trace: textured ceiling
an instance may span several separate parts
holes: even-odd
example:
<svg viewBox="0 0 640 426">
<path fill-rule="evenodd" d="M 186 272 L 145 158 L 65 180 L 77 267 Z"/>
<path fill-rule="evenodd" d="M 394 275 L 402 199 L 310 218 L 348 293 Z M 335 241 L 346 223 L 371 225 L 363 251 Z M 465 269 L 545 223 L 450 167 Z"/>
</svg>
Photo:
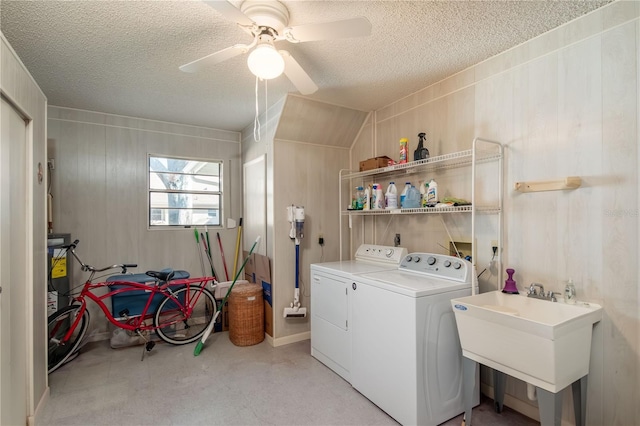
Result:
<svg viewBox="0 0 640 426">
<path fill-rule="evenodd" d="M 233 23 L 226 20 L 214 9 L 199 1 L 2 1 L 0 5 L 0 29 L 21 58 L 53 105 L 238 131 L 250 124 L 255 116 L 255 79 L 246 66 L 245 54 L 195 74 L 180 73 L 178 66 L 237 43 L 249 43 L 252 38 Z M 372 22 L 372 36 L 364 38 L 299 43 L 278 42 L 278 48 L 288 49 L 320 88 L 310 98 L 366 111 L 375 110 L 441 79 L 602 6 L 610 1 L 372 1 L 285 1 L 290 13 L 290 25 L 325 22 L 359 16 L 366 16 Z M 284 75 L 268 82 L 267 101 L 270 105 L 295 89 Z M 262 84 L 259 91 L 261 112 L 265 104 L 265 90 Z M 242 2 L 232 1 L 237 7 Z"/>
</svg>

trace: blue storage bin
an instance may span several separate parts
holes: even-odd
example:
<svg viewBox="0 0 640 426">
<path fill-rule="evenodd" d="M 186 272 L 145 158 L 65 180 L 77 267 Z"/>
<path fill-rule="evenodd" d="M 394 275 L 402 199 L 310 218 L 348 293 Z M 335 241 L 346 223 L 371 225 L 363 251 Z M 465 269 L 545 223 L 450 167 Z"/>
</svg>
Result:
<svg viewBox="0 0 640 426">
<path fill-rule="evenodd" d="M 149 292 L 142 290 L 134 290 L 121 293 L 111 296 L 111 301 L 112 307 L 111 311 L 113 316 L 117 318 L 120 312 L 126 309 L 129 311 L 129 316 L 141 315 L 149 297 Z M 134 274 L 130 274 L 114 275 L 107 278 L 106 282 L 122 281 L 126 281 L 146 284 L 152 286 L 156 283 L 155 279 L 143 273 L 138 273 Z M 150 308 L 147 313 L 150 314 L 155 312 L 157 307 L 164 297 L 162 294 L 158 294 L 153 297 Z M 191 277 L 187 271 L 179 270 L 175 270 L 173 279 L 185 279 Z M 126 285 L 119 285 L 109 285 L 110 290 L 117 290 L 118 288 L 127 287 Z M 168 272 L 172 269 L 163 269 L 162 272 Z"/>
</svg>

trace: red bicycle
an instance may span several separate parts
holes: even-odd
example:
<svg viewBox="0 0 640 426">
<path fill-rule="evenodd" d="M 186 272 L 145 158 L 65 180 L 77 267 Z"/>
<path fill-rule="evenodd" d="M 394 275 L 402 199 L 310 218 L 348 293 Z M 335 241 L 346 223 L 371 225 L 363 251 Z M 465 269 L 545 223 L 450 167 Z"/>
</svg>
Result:
<svg viewBox="0 0 640 426">
<path fill-rule="evenodd" d="M 74 250 L 80 241 L 76 240 L 71 244 L 64 247 L 80 263 L 82 271 L 91 272 L 78 295 L 74 296 L 72 304 L 57 311 L 48 317 L 48 373 L 52 372 L 76 356 L 89 326 L 90 316 L 87 306 L 88 300 L 94 301 L 113 325 L 141 337 L 145 342 L 143 353 L 152 349 L 156 343 L 145 337 L 153 330 L 165 342 L 176 345 L 188 344 L 199 339 L 213 320 L 218 306 L 213 293 L 207 287 L 208 282 L 213 289 L 216 284 L 215 277 L 206 277 L 179 279 L 173 279 L 174 272 L 149 271 L 145 273 L 154 280 L 154 284 L 120 281 L 92 282 L 97 273 L 119 268 L 124 275 L 128 268 L 135 268 L 137 264 L 117 264 L 98 269 L 82 262 Z M 139 315 L 130 316 L 126 309 L 118 313 L 119 319 L 114 316 L 102 300 L 115 295 L 134 291 L 138 294 L 143 291 L 149 294 L 146 304 Z M 98 296 L 92 290 L 106 287 L 110 290 L 106 294 Z M 155 308 L 154 298 L 161 299 Z"/>
</svg>

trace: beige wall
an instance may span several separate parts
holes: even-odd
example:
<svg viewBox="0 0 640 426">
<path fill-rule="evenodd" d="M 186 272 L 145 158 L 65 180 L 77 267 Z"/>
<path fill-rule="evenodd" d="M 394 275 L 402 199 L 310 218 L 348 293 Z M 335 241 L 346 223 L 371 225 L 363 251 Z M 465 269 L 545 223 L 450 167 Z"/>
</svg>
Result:
<svg viewBox="0 0 640 426">
<path fill-rule="evenodd" d="M 640 414 L 640 348 L 639 223 L 638 162 L 639 158 L 640 2 L 616 2 L 475 66 L 375 112 L 375 131 L 361 134 L 352 151 L 352 169 L 358 161 L 373 154 L 397 158 L 398 139 L 409 136 L 414 151 L 417 132 L 426 131 L 432 156 L 470 148 L 474 136 L 500 140 L 506 147 L 505 190 L 505 267 L 514 267 L 520 289 L 532 282 L 542 282 L 547 290 L 562 291 L 564 279 L 575 279 L 579 299 L 603 304 L 605 318 L 594 328 L 587 411 L 589 425 L 636 425 Z M 435 242 L 445 239 L 439 221 L 429 216 L 387 223 L 389 219 L 369 218 L 366 237 L 354 232 L 354 240 L 389 244 L 396 232 L 403 232 L 403 246 L 414 251 L 433 248 Z M 522 194 L 512 190 L 516 181 L 545 180 L 579 175 L 584 183 L 578 190 Z M 537 416 L 536 404 L 528 401 L 523 383 L 510 378 L 506 403 L 532 416 Z M 496 224 L 487 223 L 481 230 L 478 242 L 478 266 L 487 265 L 489 247 L 482 234 Z M 469 234 L 465 218 L 447 218 L 455 239 Z M 569 392 L 565 392 L 564 420 L 573 422 Z M 483 290 L 495 289 L 498 282 L 480 282 Z"/>
<path fill-rule="evenodd" d="M 46 167 L 46 116 L 47 99 L 1 33 L 0 32 L 0 88 L 3 94 L 13 106 L 20 110 L 21 114 L 29 118 L 32 139 L 27 147 L 27 163 L 25 173 L 27 184 L 32 184 L 32 191 L 25 196 L 27 206 L 31 208 L 32 212 L 27 219 L 28 241 L 26 245 L 28 251 L 33 252 L 33 257 L 26 262 L 28 270 L 16 272 L 24 277 L 25 293 L 27 297 L 22 313 L 26 331 L 25 336 L 29 336 L 25 343 L 24 354 L 27 366 L 26 401 L 28 422 L 33 422 L 36 411 L 47 394 L 48 386 L 47 378 L 45 329 L 46 321 L 46 189 L 47 181 L 38 182 L 36 175 L 39 163 Z M 5 240 L 2 245 L 11 250 L 10 241 Z M 6 217 L 11 220 L 10 214 Z"/>
<path fill-rule="evenodd" d="M 266 203 L 267 207 L 266 228 L 266 254 L 271 258 L 274 337 L 269 342 L 276 346 L 309 338 L 309 315 L 303 319 L 284 319 L 282 310 L 293 301 L 295 282 L 295 246 L 288 236 L 290 227 L 286 214 L 286 207 L 292 204 L 305 207 L 304 237 L 300 249 L 300 300 L 303 307 L 310 308 L 310 263 L 337 260 L 339 255 L 339 241 L 338 176 L 340 169 L 348 168 L 349 160 L 348 146 L 360 129 L 367 114 L 363 112 L 307 99 L 299 96 L 288 95 L 260 116 L 263 135 L 260 141 L 254 140 L 252 125 L 243 130 L 242 144 L 243 158 L 245 164 L 266 154 Z M 325 242 L 324 248 L 317 243 L 321 233 Z M 245 210 L 251 208 L 247 201 L 244 206 Z M 251 242 L 244 238 L 245 246 Z M 269 122 L 265 126 L 267 114 Z"/>
<path fill-rule="evenodd" d="M 289 237 L 290 224 L 287 220 L 286 207 L 292 205 L 303 206 L 305 210 L 304 237 L 300 246 L 299 278 L 300 300 L 303 307 L 310 309 L 310 264 L 338 260 L 339 239 L 337 234 L 339 217 L 338 203 L 338 174 L 340 169 L 347 168 L 349 154 L 347 148 L 331 147 L 288 141 L 276 140 L 274 160 L 275 188 L 274 196 L 275 252 L 272 270 L 274 289 L 274 330 L 276 339 L 309 333 L 310 327 L 310 314 L 304 320 L 283 318 L 283 311 L 293 300 L 295 284 L 295 244 Z M 317 244 L 320 233 L 324 239 L 324 247 Z"/>
<path fill-rule="evenodd" d="M 193 229 L 148 230 L 147 155 L 152 154 L 223 160 L 224 197 L 223 202 L 223 225 L 230 218 L 238 219 L 241 214 L 241 190 L 240 133 L 218 130 L 50 106 L 48 121 L 48 157 L 56 159 L 52 178 L 52 191 L 54 198 L 54 231 L 60 233 L 67 232 L 80 241 L 77 251 L 83 261 L 98 267 L 119 263 L 137 263 L 139 267 L 129 272 L 141 272 L 168 267 L 187 270 L 194 276 L 202 275 Z M 216 232 L 220 232 L 228 268 L 232 268 L 232 262 L 236 241 L 236 229 L 209 228 L 212 241 L 216 241 Z M 92 330 L 95 338 L 109 338 L 111 327 L 92 303 Z M 225 274 L 217 244 L 214 243 L 213 257 L 218 275 Z M 87 276 L 75 267 L 73 273 L 73 283 L 78 286 Z"/>
</svg>

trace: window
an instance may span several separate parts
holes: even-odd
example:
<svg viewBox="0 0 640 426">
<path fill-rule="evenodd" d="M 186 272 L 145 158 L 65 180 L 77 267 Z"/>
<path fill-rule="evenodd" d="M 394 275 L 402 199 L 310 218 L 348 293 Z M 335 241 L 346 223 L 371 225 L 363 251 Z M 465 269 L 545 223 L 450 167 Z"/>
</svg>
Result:
<svg viewBox="0 0 640 426">
<path fill-rule="evenodd" d="M 221 225 L 222 210 L 221 206 L 222 194 L 222 161 L 206 161 L 195 159 L 173 158 L 149 155 L 148 169 L 149 173 L 149 227 L 210 225 L 217 226 Z"/>
</svg>

